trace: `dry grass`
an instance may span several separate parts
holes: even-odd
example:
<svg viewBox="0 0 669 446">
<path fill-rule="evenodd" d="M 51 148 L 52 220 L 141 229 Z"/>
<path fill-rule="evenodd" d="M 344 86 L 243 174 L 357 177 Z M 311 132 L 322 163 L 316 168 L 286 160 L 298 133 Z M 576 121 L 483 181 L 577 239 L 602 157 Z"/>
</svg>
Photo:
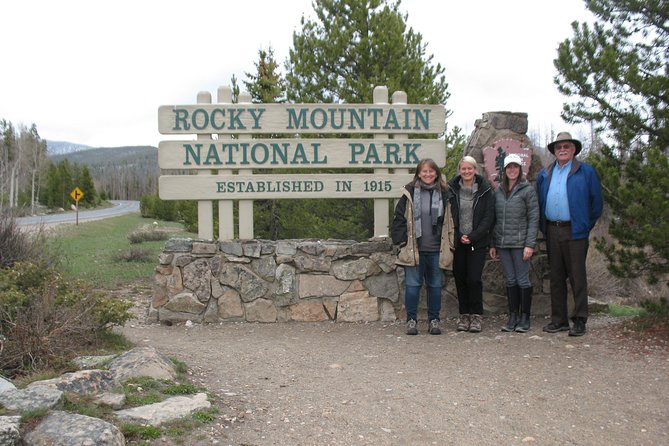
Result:
<svg viewBox="0 0 669 446">
<path fill-rule="evenodd" d="M 127 236 L 131 244 L 138 244 L 143 242 L 158 241 L 162 241 L 167 240 L 180 230 L 179 229 L 167 227 L 158 227 L 155 225 L 145 225 L 134 231 Z"/>
</svg>

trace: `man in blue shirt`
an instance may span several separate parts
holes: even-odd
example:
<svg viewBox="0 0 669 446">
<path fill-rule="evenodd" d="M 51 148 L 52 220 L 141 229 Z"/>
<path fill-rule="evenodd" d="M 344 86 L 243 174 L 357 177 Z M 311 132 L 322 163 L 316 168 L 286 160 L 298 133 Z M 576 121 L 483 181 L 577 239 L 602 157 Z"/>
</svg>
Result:
<svg viewBox="0 0 669 446">
<path fill-rule="evenodd" d="M 588 299 L 586 265 L 589 234 L 602 213 L 603 205 L 600 181 L 593 167 L 574 158 L 582 149 L 581 142 L 572 138 L 568 132 L 562 132 L 546 147 L 556 157 L 555 161 L 541 171 L 537 179 L 537 187 L 540 210 L 540 228 L 547 240 L 550 274 L 551 308 L 551 322 L 542 329 L 546 332 L 552 333 L 569 330 L 569 336 L 581 336 L 585 334 L 588 314 Z M 568 294 L 567 279 L 569 279 L 574 299 L 574 309 L 571 317 L 573 324 L 570 329 L 567 300 Z"/>
</svg>

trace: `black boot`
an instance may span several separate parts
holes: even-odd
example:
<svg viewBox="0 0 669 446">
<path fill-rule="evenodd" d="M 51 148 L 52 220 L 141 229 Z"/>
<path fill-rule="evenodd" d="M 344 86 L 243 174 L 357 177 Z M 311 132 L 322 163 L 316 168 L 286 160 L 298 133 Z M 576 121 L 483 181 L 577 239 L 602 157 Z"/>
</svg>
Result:
<svg viewBox="0 0 669 446">
<path fill-rule="evenodd" d="M 506 324 L 500 330 L 507 332 L 511 332 L 515 330 L 518 323 L 518 313 L 520 305 L 520 288 L 516 285 L 512 287 L 507 287 L 507 294 L 509 310 L 509 318 Z"/>
<path fill-rule="evenodd" d="M 520 288 L 521 310 L 522 312 L 520 321 L 516 327 L 514 331 L 521 332 L 527 332 L 530 328 L 530 313 L 531 309 L 533 288 L 531 286 L 527 288 Z"/>
</svg>

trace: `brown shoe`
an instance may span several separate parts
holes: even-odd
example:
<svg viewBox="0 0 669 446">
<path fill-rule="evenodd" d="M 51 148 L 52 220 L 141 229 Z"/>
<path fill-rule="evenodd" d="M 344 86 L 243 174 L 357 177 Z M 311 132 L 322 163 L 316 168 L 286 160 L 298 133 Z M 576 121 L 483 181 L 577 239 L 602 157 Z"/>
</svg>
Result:
<svg viewBox="0 0 669 446">
<path fill-rule="evenodd" d="M 478 314 L 472 314 L 471 316 L 471 320 L 470 324 L 469 331 L 472 332 L 476 333 L 481 332 L 481 328 L 482 316 Z"/>
<path fill-rule="evenodd" d="M 468 314 L 461 314 L 458 321 L 457 326 L 457 331 L 469 331 L 470 329 L 470 315 Z"/>
</svg>

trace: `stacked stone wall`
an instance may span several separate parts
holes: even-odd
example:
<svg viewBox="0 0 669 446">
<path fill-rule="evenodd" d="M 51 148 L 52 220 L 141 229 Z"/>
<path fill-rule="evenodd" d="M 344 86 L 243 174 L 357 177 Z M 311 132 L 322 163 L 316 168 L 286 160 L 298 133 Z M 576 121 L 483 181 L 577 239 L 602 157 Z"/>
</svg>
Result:
<svg viewBox="0 0 669 446">
<path fill-rule="evenodd" d="M 226 321 L 271 322 L 304 321 L 390 321 L 396 319 L 399 311 L 403 271 L 394 265 L 396 256 L 390 243 L 385 239 L 361 243 L 338 240 L 292 240 L 272 241 L 262 240 L 200 241 L 188 239 L 172 239 L 167 242 L 155 274 L 153 299 L 149 315 L 152 320 L 207 322 Z"/>
<path fill-rule="evenodd" d="M 389 321 L 404 320 L 404 269 L 395 265 L 396 251 L 387 238 L 381 238 L 366 242 L 335 240 L 234 240 L 217 242 L 175 238 L 167 242 L 155 271 L 153 299 L 149 311 L 150 321 L 201 322 L 245 321 L 249 322 L 332 321 L 346 322 Z M 488 315 L 506 311 L 505 289 L 498 262 L 488 263 L 485 276 L 484 308 Z M 458 316 L 457 303 L 451 271 L 444 273 L 445 285 L 442 290 L 442 319 Z M 425 295 L 421 299 L 419 318 L 425 318 Z M 534 278 L 539 286 L 541 277 Z"/>
</svg>

